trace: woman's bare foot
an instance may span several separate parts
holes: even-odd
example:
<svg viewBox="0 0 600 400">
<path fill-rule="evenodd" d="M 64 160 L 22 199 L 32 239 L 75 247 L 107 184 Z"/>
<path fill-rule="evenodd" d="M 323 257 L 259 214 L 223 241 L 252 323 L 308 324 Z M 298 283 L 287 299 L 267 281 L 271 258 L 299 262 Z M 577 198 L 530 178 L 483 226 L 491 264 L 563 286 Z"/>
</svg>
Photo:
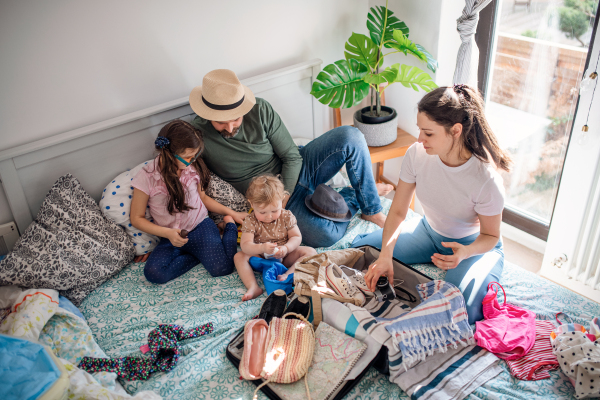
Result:
<svg viewBox="0 0 600 400">
<path fill-rule="evenodd" d="M 367 221 L 374 223 L 382 228 L 383 228 L 385 223 L 386 217 L 386 215 L 381 212 L 373 215 L 369 215 L 361 214 L 361 218 Z"/>
<path fill-rule="evenodd" d="M 251 300 L 259 296 L 263 293 L 263 290 L 257 285 L 248 289 L 248 290 L 242 298 L 242 301 L 246 301 Z"/>
<path fill-rule="evenodd" d="M 391 192 L 393 190 L 393 186 L 389 184 L 381 183 L 376 183 L 376 186 L 378 191 L 378 195 L 380 196 L 384 196 Z"/>
</svg>

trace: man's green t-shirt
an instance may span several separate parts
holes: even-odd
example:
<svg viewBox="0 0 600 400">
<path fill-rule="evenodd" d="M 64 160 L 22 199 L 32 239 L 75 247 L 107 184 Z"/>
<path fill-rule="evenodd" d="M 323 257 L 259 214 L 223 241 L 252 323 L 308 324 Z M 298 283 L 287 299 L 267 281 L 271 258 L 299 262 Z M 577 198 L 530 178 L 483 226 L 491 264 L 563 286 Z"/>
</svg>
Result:
<svg viewBox="0 0 600 400">
<path fill-rule="evenodd" d="M 256 105 L 243 117 L 243 121 L 237 134 L 231 138 L 224 138 L 212 125 L 209 121 L 198 116 L 192 121 L 192 125 L 203 131 L 205 147 L 202 157 L 209 169 L 234 187 L 244 195 L 252 178 L 264 174 L 281 175 L 286 190 L 291 194 L 295 188 L 302 165 L 302 158 L 287 129 L 278 115 L 267 101 L 256 97 Z"/>
</svg>

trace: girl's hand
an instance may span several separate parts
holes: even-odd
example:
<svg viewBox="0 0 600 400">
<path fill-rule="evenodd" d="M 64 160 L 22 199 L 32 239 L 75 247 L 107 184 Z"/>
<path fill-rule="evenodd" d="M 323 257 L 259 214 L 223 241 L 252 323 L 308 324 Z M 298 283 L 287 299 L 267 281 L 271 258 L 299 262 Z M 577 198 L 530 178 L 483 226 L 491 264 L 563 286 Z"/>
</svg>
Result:
<svg viewBox="0 0 600 400">
<path fill-rule="evenodd" d="M 436 253 L 431 257 L 433 264 L 439 268 L 445 270 L 456 268 L 461 261 L 469 257 L 468 252 L 465 246 L 459 243 L 455 242 L 442 242 L 441 244 L 445 247 L 453 249 L 453 255 L 444 255 Z"/>
<path fill-rule="evenodd" d="M 250 214 L 243 212 L 233 212 L 231 215 L 237 224 L 242 224 L 243 220 Z"/>
<path fill-rule="evenodd" d="M 141 262 L 146 262 L 150 254 L 151 253 L 145 253 L 147 254 L 140 255 L 135 257 L 133 261 L 134 262 L 136 263 Z"/>
<path fill-rule="evenodd" d="M 166 237 L 170 241 L 173 246 L 177 247 L 181 247 L 187 243 L 189 239 L 185 237 L 185 239 L 180 236 L 180 229 L 171 229 Z"/>
<path fill-rule="evenodd" d="M 282 259 L 286 257 L 289 251 L 286 245 L 284 245 L 279 247 L 277 252 L 275 253 L 274 258 L 280 258 Z"/>
<path fill-rule="evenodd" d="M 373 263 L 369 266 L 368 271 L 365 276 L 365 281 L 370 290 L 373 292 L 376 290 L 376 286 L 378 279 L 382 276 L 387 276 L 389 282 L 393 282 L 393 278 L 394 274 L 392 260 L 387 258 L 379 258 Z"/>
<path fill-rule="evenodd" d="M 270 243 L 264 243 L 262 246 L 262 253 L 270 254 L 274 254 L 278 244 L 269 242 Z"/>
</svg>

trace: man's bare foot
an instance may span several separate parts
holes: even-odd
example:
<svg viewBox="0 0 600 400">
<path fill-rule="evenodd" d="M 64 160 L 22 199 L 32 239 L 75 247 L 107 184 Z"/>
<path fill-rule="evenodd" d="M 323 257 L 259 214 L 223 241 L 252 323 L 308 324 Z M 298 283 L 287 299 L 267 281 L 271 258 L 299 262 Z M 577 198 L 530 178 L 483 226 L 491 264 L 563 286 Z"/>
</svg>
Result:
<svg viewBox="0 0 600 400">
<path fill-rule="evenodd" d="M 255 286 L 250 288 L 245 294 L 242 298 L 242 301 L 246 301 L 251 300 L 259 296 L 263 293 L 263 290 L 257 285 Z"/>
<path fill-rule="evenodd" d="M 381 212 L 373 215 L 369 215 L 361 214 L 361 218 L 367 221 L 374 223 L 382 228 L 383 228 L 385 223 L 386 217 L 386 215 Z"/>
<path fill-rule="evenodd" d="M 376 183 L 376 186 L 378 191 L 378 195 L 380 196 L 384 196 L 391 192 L 393 190 L 393 186 L 389 184 L 381 183 Z"/>
</svg>

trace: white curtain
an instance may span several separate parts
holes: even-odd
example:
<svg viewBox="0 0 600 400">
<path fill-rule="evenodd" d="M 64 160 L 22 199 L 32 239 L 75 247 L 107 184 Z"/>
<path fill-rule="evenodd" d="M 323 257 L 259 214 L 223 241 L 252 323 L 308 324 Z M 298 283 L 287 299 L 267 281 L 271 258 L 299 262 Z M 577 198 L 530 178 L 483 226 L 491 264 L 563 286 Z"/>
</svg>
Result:
<svg viewBox="0 0 600 400">
<path fill-rule="evenodd" d="M 474 38 L 476 31 L 479 18 L 479 12 L 489 4 L 493 0 L 467 0 L 461 17 L 457 19 L 457 28 L 462 42 L 458 52 L 455 72 L 453 80 L 453 84 L 468 84 L 477 87 L 478 62 L 479 58 L 479 51 Z"/>
</svg>

